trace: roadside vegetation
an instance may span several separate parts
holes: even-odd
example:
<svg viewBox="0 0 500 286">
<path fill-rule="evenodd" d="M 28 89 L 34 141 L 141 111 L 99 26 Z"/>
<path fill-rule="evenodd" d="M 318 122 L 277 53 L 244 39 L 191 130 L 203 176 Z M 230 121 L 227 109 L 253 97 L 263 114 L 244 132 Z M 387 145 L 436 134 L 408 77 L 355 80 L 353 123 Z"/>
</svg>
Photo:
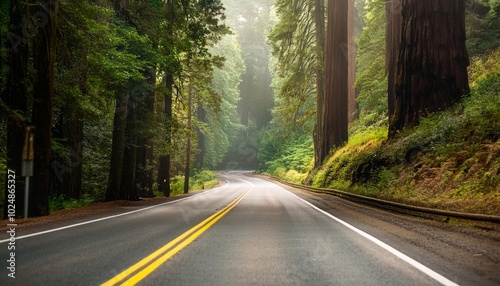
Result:
<svg viewBox="0 0 500 286">
<path fill-rule="evenodd" d="M 70 210 L 89 205 L 102 201 L 95 197 L 89 194 L 84 194 L 80 199 L 68 198 L 63 195 L 55 196 L 50 199 L 50 212 L 58 211 L 63 209 Z M 190 182 L 189 192 L 199 191 L 217 186 L 220 182 L 216 177 L 216 171 L 203 170 L 203 171 L 198 172 L 190 179 L 189 184 Z M 171 179 L 171 197 L 179 196 L 184 194 L 184 176 L 179 175 Z M 162 193 L 158 191 L 156 184 L 155 183 L 153 191 L 156 197 L 164 197 Z"/>
<path fill-rule="evenodd" d="M 259 171 L 296 183 L 311 185 L 315 187 L 331 188 L 354 193 L 409 204 L 458 211 L 498 215 L 500 210 L 500 49 L 495 41 L 488 40 L 490 34 L 499 29 L 494 20 L 499 18 L 494 8 L 489 13 L 479 16 L 469 9 L 467 18 L 468 46 L 471 62 L 468 69 L 471 94 L 448 110 L 434 113 L 422 119 L 417 126 L 406 127 L 393 138 L 388 139 L 387 96 L 387 78 L 384 74 L 384 51 L 385 39 L 383 1 L 370 1 L 366 8 L 363 32 L 357 38 L 358 51 L 357 60 L 358 117 L 349 126 L 349 141 L 341 147 L 333 149 L 321 167 L 314 169 L 313 146 L 308 128 L 281 131 L 281 144 L 264 140 L 265 149 L 260 155 L 265 162 Z M 491 7 L 499 8 L 495 1 Z"/>
</svg>

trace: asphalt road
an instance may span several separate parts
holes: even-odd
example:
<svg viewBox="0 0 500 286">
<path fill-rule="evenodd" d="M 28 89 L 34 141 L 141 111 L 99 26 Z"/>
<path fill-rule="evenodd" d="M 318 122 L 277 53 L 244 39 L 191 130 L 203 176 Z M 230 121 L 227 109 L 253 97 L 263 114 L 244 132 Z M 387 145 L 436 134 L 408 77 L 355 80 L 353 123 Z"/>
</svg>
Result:
<svg viewBox="0 0 500 286">
<path fill-rule="evenodd" d="M 443 285 L 468 284 L 495 285 L 497 281 L 448 265 L 450 260 L 433 257 L 427 260 L 425 255 L 414 259 L 406 253 L 419 253 L 417 249 L 397 249 L 411 244 L 394 242 L 392 238 L 386 243 L 381 231 L 370 227 L 366 232 L 355 226 L 355 218 L 341 218 L 324 211 L 280 186 L 261 179 L 235 172 L 224 174 L 227 184 L 191 197 L 142 210 L 101 220 L 42 233 L 24 233 L 15 240 L 15 251 L 8 250 L 8 235 L 0 235 L 0 257 L 3 262 L 0 285 L 120 285 L 124 283 L 144 285 Z M 15 279 L 9 277 L 8 261 L 11 252 L 15 253 Z"/>
</svg>

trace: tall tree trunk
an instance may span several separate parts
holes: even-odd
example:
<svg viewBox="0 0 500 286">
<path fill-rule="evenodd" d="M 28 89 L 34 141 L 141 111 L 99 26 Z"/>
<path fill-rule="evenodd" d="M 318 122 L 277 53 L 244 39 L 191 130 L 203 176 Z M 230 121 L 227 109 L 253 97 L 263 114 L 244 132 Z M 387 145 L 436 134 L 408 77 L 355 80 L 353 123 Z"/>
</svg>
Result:
<svg viewBox="0 0 500 286">
<path fill-rule="evenodd" d="M 157 178 L 158 190 L 163 193 L 166 197 L 170 196 L 171 189 L 170 188 L 170 165 L 171 157 L 170 153 L 172 152 L 171 143 L 171 139 L 173 116 L 172 110 L 173 98 L 173 76 L 171 73 L 167 73 L 166 78 L 165 108 L 166 134 L 167 138 L 165 138 L 167 146 L 167 154 L 163 156 L 160 156 L 159 161 L 158 177 Z"/>
<path fill-rule="evenodd" d="M 323 142 L 320 156 L 321 162 L 328 156 L 331 149 L 336 146 L 340 146 L 348 140 L 348 56 L 346 55 L 344 47 L 348 41 L 347 20 L 348 10 L 348 2 L 344 0 L 329 0 L 328 9 L 328 19 L 325 58 L 325 96 L 323 126 Z"/>
<path fill-rule="evenodd" d="M 27 106 L 27 91 L 28 81 L 27 77 L 28 63 L 28 45 L 22 42 L 23 28 L 22 18 L 27 15 L 28 9 L 25 1 L 17 0 L 11 0 L 9 10 L 10 19 L 9 20 L 9 36 L 6 43 L 7 49 L 7 58 L 9 69 L 7 77 L 7 89 L 3 95 L 3 99 L 9 109 L 5 112 L 7 123 L 7 168 L 16 172 L 17 189 L 22 190 L 25 186 L 20 182 L 21 174 L 21 161 L 23 149 L 25 121 Z M 16 195 L 15 209 L 18 215 L 24 213 L 24 191 L 18 191 Z M 6 183 L 4 193 L 4 202 L 8 202 L 8 185 Z M 4 207 L 3 217 L 7 219 L 7 207 Z"/>
<path fill-rule="evenodd" d="M 164 106 L 166 129 L 166 134 L 167 138 L 165 138 L 167 147 L 167 155 L 160 156 L 157 179 L 158 191 L 162 193 L 167 197 L 169 197 L 171 192 L 170 181 L 171 154 L 172 150 L 171 138 L 173 118 L 172 110 L 173 100 L 173 90 L 174 80 L 172 72 L 167 71 L 165 79 L 166 89 Z M 166 0 L 166 8 L 169 22 L 171 23 L 166 30 L 169 37 L 173 37 L 173 25 L 176 20 L 173 0 Z"/>
<path fill-rule="evenodd" d="M 112 144 L 110 164 L 110 168 L 106 193 L 105 201 L 120 200 L 120 189 L 125 143 L 125 136 L 127 112 L 128 100 L 128 92 L 118 91 L 116 97 L 116 102 L 113 127 Z"/>
<path fill-rule="evenodd" d="M 389 121 L 392 121 L 395 109 L 395 73 L 398 56 L 401 37 L 401 26 L 402 22 L 401 16 L 402 0 L 392 0 L 386 3 L 386 17 L 387 21 L 386 28 L 386 72 L 388 76 L 388 107 Z"/>
<path fill-rule="evenodd" d="M 189 191 L 189 179 L 190 175 L 191 153 L 191 141 L 192 119 L 192 114 L 193 96 L 193 92 L 192 87 L 189 88 L 188 103 L 188 115 L 187 113 L 188 119 L 187 133 L 186 155 L 185 169 L 184 176 L 185 174 L 184 185 L 184 192 L 186 195 Z"/>
<path fill-rule="evenodd" d="M 78 112 L 74 116 L 76 117 L 69 119 L 65 128 L 68 132 L 68 146 L 70 150 L 68 161 L 70 165 L 71 169 L 66 180 L 64 185 L 66 190 L 66 196 L 69 198 L 79 199 L 81 196 L 82 180 L 82 176 L 83 168 L 82 170 L 83 147 L 84 134 L 83 131 L 83 117 L 82 113 Z"/>
<path fill-rule="evenodd" d="M 124 200 L 139 200 L 138 191 L 136 184 L 136 146 L 137 142 L 136 137 L 136 130 L 137 126 L 136 117 L 136 109 L 137 103 L 135 99 L 130 99 L 128 106 L 126 123 L 124 140 L 123 159 L 123 163 L 120 187 L 120 198 Z"/>
<path fill-rule="evenodd" d="M 116 100 L 115 111 L 113 125 L 112 145 L 111 154 L 110 167 L 105 200 L 108 201 L 126 199 L 126 185 L 122 190 L 122 178 L 124 170 L 124 163 L 130 163 L 130 157 L 125 160 L 125 154 L 129 155 L 130 150 L 125 151 L 125 148 L 130 146 L 126 144 L 127 124 L 130 100 L 130 92 L 127 87 L 122 87 L 115 90 Z M 127 22 L 126 15 L 126 9 L 128 5 L 128 0 L 113 0 L 113 5 L 115 13 L 118 17 Z M 127 167 L 126 174 L 130 174 L 130 170 Z"/>
<path fill-rule="evenodd" d="M 467 68 L 469 60 L 465 44 L 465 0 L 403 0 L 401 35 L 401 42 L 396 70 L 395 93 L 395 108 L 389 128 L 389 136 L 394 137 L 404 126 L 417 125 L 420 117 L 432 112 L 443 110 L 459 101 L 464 95 L 469 93 Z"/>
<path fill-rule="evenodd" d="M 316 38 L 316 117 L 313 137 L 314 141 L 315 159 L 315 167 L 320 167 L 322 163 L 321 154 L 320 156 L 323 136 L 323 118 L 324 96 L 324 63 L 325 41 L 325 13 L 324 0 L 315 0 L 315 16 Z"/>
<path fill-rule="evenodd" d="M 154 197 L 152 186 L 153 184 L 153 173 L 150 165 L 153 159 L 153 145 L 149 134 L 140 133 L 140 137 L 138 140 L 138 145 L 136 151 L 136 181 L 140 191 L 139 196 L 144 197 Z M 147 94 L 145 102 L 143 103 L 143 107 L 137 113 L 137 119 L 140 124 L 148 124 L 154 112 L 154 111 L 156 76 L 156 70 L 153 68 L 146 70 L 146 77 L 150 85 L 150 89 Z"/>
<path fill-rule="evenodd" d="M 54 71 L 55 67 L 57 36 L 56 32 L 57 22 L 57 16 L 59 1 L 40 2 L 36 1 L 34 6 L 34 14 L 43 15 L 47 17 L 37 17 L 35 25 L 39 27 L 35 40 L 33 57 L 34 65 L 37 75 L 34 86 L 33 116 L 32 119 L 36 126 L 35 130 L 34 165 L 33 191 L 30 195 L 30 213 L 34 216 L 41 216 L 49 214 L 49 206 L 51 163 L 51 147 L 54 91 Z"/>
</svg>

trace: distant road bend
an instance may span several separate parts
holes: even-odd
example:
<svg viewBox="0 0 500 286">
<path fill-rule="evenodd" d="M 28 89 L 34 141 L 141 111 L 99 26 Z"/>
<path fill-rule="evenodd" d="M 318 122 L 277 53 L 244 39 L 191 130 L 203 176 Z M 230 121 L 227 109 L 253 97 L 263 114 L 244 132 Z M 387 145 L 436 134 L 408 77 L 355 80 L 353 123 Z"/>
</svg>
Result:
<svg viewBox="0 0 500 286">
<path fill-rule="evenodd" d="M 433 247 L 442 248 L 439 244 L 450 245 L 445 239 L 451 235 L 444 229 L 403 219 L 395 214 L 385 213 L 361 206 L 367 215 L 353 211 L 353 204 L 334 197 L 335 206 L 325 210 L 316 202 L 321 199 L 297 190 L 288 190 L 279 185 L 242 172 L 224 172 L 219 175 L 226 183 L 216 188 L 183 199 L 112 217 L 30 233 L 20 233 L 16 241 L 16 279 L 8 278 L 8 271 L 3 267 L 0 285 L 268 285 L 496 285 L 500 285 L 498 250 L 495 241 L 473 245 L 468 250 L 458 250 L 447 257 Z M 0 257 L 5 262 L 10 252 L 7 248 L 7 237 L 4 232 L 0 238 Z M 364 217 L 384 215 L 384 219 L 375 224 L 362 221 Z M 391 234 L 392 225 L 398 225 L 406 235 Z M 466 252 L 475 247 L 485 247 L 484 251 L 476 250 L 469 258 Z M 423 232 L 427 232 L 428 239 L 420 238 Z M 470 258 L 472 266 L 462 261 Z"/>
</svg>

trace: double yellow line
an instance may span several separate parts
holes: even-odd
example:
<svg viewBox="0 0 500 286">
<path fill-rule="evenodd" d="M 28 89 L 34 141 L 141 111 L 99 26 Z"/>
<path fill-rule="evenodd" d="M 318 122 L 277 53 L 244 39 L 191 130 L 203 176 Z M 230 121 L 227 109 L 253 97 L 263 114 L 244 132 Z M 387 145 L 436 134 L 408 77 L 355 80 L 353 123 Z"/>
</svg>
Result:
<svg viewBox="0 0 500 286">
<path fill-rule="evenodd" d="M 250 189 L 235 199 L 230 204 L 209 217 L 151 254 L 141 260 L 116 276 L 102 284 L 100 286 L 118 285 L 121 281 L 126 280 L 119 285 L 135 285 L 154 271 L 169 259 L 193 241 L 230 211 L 252 190 Z"/>
</svg>

